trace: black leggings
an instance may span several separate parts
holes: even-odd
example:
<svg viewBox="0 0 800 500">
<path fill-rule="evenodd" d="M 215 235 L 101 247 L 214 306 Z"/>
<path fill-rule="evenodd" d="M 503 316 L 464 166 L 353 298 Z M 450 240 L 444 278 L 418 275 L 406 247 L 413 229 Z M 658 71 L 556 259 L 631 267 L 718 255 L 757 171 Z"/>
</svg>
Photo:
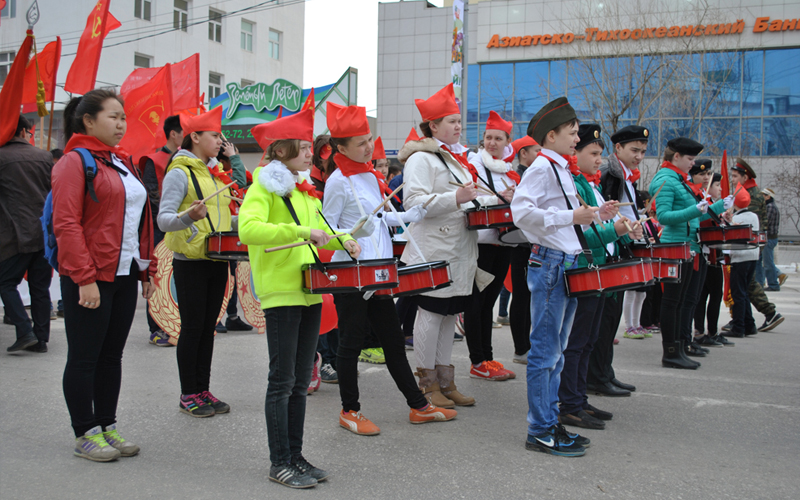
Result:
<svg viewBox="0 0 800 500">
<path fill-rule="evenodd" d="M 67 276 L 61 276 L 61 288 L 64 310 L 64 319 L 68 348 L 67 361 L 63 376 L 63 391 L 76 437 L 81 436 L 98 424 L 104 428 L 116 422 L 116 412 L 121 382 L 121 359 L 136 309 L 138 289 L 136 274 L 132 271 L 129 276 L 117 276 L 114 282 L 96 282 L 100 293 L 100 306 L 93 310 L 79 305 L 79 287 Z"/>
<path fill-rule="evenodd" d="M 464 326 L 471 362 L 476 365 L 493 359 L 492 338 L 494 305 L 498 297 L 508 270 L 511 257 L 511 248 L 487 244 L 479 244 L 478 267 L 494 276 L 493 281 L 482 291 L 478 290 L 477 285 L 473 284 L 473 292 L 469 299 L 469 305 L 464 312 Z"/>
<path fill-rule="evenodd" d="M 531 301 L 531 294 L 528 288 L 527 280 L 528 262 L 531 252 L 529 245 L 521 245 L 512 248 L 510 262 L 512 286 L 512 293 L 509 311 L 510 327 L 516 355 L 525 355 L 530 349 L 531 319 L 530 309 Z"/>
<path fill-rule="evenodd" d="M 680 330 L 681 320 L 681 312 L 691 280 L 693 269 L 693 263 L 691 261 L 681 264 L 681 283 L 663 283 L 663 289 L 660 321 L 662 342 L 666 343 L 681 340 Z"/>
<path fill-rule="evenodd" d="M 211 367 L 213 352 L 215 327 L 225 295 L 229 271 L 228 263 L 216 261 L 185 261 L 175 259 L 172 265 L 181 320 L 180 335 L 176 351 L 182 394 L 186 395 L 198 393 L 209 390 Z"/>
<path fill-rule="evenodd" d="M 694 317 L 694 328 L 702 334 L 704 330 L 704 324 L 706 317 L 708 322 L 707 333 L 712 336 L 717 334 L 718 328 L 718 322 L 723 294 L 723 269 L 720 267 L 708 266 L 706 277 L 700 294 L 700 298 L 695 308 Z"/>
</svg>

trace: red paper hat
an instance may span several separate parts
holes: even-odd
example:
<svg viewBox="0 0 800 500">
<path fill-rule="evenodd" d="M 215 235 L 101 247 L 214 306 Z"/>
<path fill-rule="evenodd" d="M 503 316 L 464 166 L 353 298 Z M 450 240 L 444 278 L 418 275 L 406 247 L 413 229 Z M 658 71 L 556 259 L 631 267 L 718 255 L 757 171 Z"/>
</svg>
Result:
<svg viewBox="0 0 800 500">
<path fill-rule="evenodd" d="M 387 158 L 381 137 L 378 137 L 374 142 L 374 149 L 372 157 L 372 160 L 386 159 Z"/>
<path fill-rule="evenodd" d="M 742 187 L 741 183 L 738 183 L 735 191 L 734 204 L 736 208 L 743 209 L 749 207 L 751 201 L 751 197 L 748 191 Z"/>
<path fill-rule="evenodd" d="M 454 94 L 453 83 L 449 84 L 426 100 L 419 99 L 415 99 L 415 103 L 422 117 L 422 121 L 429 122 L 447 116 L 461 113 Z"/>
<path fill-rule="evenodd" d="M 511 145 L 513 149 L 513 154 L 503 160 L 507 162 L 512 161 L 514 157 L 518 154 L 520 150 L 526 147 L 538 145 L 538 144 L 534 139 L 527 135 L 523 136 L 523 137 L 512 142 Z M 487 127 L 488 130 L 488 124 Z"/>
<path fill-rule="evenodd" d="M 416 131 L 417 130 L 413 127 L 412 127 L 409 134 L 406 139 L 404 144 L 409 142 L 412 141 L 416 141 L 420 140 L 420 138 Z"/>
<path fill-rule="evenodd" d="M 208 131 L 221 133 L 222 105 L 207 112 L 199 115 L 195 115 L 184 113 L 180 113 L 180 124 L 184 135 L 188 135 L 193 132 L 199 132 Z"/>
<path fill-rule="evenodd" d="M 513 125 L 512 122 L 506 121 L 497 113 L 491 109 L 488 119 L 486 123 L 486 130 L 500 130 L 505 132 L 510 135 L 512 130 Z"/>
<path fill-rule="evenodd" d="M 255 126 L 251 129 L 251 133 L 261 148 L 266 151 L 267 147 L 273 142 L 277 140 L 281 140 L 292 139 L 313 142 L 313 127 L 314 113 L 310 108 L 295 114 Z"/>
<path fill-rule="evenodd" d="M 365 135 L 370 133 L 369 124 L 367 120 L 366 111 L 365 107 L 353 106 L 349 106 L 345 107 L 329 101 L 326 112 L 327 118 L 327 126 L 332 137 L 341 138 L 360 136 Z"/>
</svg>

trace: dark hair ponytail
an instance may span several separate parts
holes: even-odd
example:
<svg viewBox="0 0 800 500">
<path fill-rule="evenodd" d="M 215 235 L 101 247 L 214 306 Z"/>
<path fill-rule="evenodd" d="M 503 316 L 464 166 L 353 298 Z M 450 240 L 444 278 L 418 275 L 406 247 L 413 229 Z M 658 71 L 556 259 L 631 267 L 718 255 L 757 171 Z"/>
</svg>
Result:
<svg viewBox="0 0 800 500">
<path fill-rule="evenodd" d="M 346 147 L 349 143 L 352 137 L 341 138 L 329 137 L 329 144 L 331 147 L 331 154 L 325 162 L 325 167 L 324 172 L 326 177 L 330 176 L 337 168 L 334 159 L 335 155 L 338 154 L 338 146 L 340 145 Z"/>
<path fill-rule="evenodd" d="M 64 110 L 64 129 L 65 143 L 69 142 L 70 139 L 74 133 L 86 134 L 86 130 L 83 121 L 84 116 L 88 115 L 95 119 L 99 112 L 103 110 L 103 103 L 109 99 L 116 99 L 120 104 L 124 106 L 124 101 L 113 90 L 99 89 L 95 89 L 90 91 L 83 96 L 74 98 L 70 100 Z"/>
</svg>

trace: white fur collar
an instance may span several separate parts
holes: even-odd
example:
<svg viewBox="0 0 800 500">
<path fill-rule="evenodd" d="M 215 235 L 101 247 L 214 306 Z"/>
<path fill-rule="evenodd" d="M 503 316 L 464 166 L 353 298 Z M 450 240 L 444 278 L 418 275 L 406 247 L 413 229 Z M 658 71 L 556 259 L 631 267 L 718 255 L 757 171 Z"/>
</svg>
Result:
<svg viewBox="0 0 800 500">
<path fill-rule="evenodd" d="M 259 171 L 258 182 L 268 191 L 284 197 L 294 190 L 297 179 L 295 175 L 281 162 L 277 160 L 273 160 Z"/>
<path fill-rule="evenodd" d="M 480 158 L 485 168 L 490 171 L 494 173 L 501 174 L 505 174 L 512 169 L 512 164 L 503 161 L 499 159 L 495 159 L 484 149 L 480 149 Z"/>
</svg>

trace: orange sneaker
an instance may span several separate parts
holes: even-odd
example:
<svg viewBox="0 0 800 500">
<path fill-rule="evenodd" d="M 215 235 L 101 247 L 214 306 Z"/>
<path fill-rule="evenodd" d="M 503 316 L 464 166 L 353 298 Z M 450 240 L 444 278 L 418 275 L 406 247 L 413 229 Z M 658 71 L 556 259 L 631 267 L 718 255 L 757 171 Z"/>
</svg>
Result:
<svg viewBox="0 0 800 500">
<path fill-rule="evenodd" d="M 412 424 L 418 424 L 436 421 L 448 421 L 453 419 L 457 416 L 457 411 L 443 408 L 437 407 L 432 404 L 428 404 L 425 408 L 419 410 L 412 408 L 410 410 L 409 419 Z"/>
<path fill-rule="evenodd" d="M 478 365 L 472 365 L 469 374 L 471 378 L 474 378 L 497 381 L 503 381 L 509 378 L 509 377 L 505 370 L 499 370 L 489 361 L 485 361 Z"/>
<path fill-rule="evenodd" d="M 514 379 L 516 378 L 516 374 L 512 371 L 505 369 L 503 364 L 497 361 L 493 360 L 494 361 L 489 361 L 484 363 L 490 364 L 497 370 L 501 372 L 506 372 L 504 373 L 508 374 L 508 379 Z"/>
<path fill-rule="evenodd" d="M 360 412 L 353 411 L 347 412 L 341 411 L 339 417 L 339 422 L 342 427 L 358 435 L 376 435 L 380 433 L 380 429 L 368 419 L 364 417 Z"/>
</svg>

